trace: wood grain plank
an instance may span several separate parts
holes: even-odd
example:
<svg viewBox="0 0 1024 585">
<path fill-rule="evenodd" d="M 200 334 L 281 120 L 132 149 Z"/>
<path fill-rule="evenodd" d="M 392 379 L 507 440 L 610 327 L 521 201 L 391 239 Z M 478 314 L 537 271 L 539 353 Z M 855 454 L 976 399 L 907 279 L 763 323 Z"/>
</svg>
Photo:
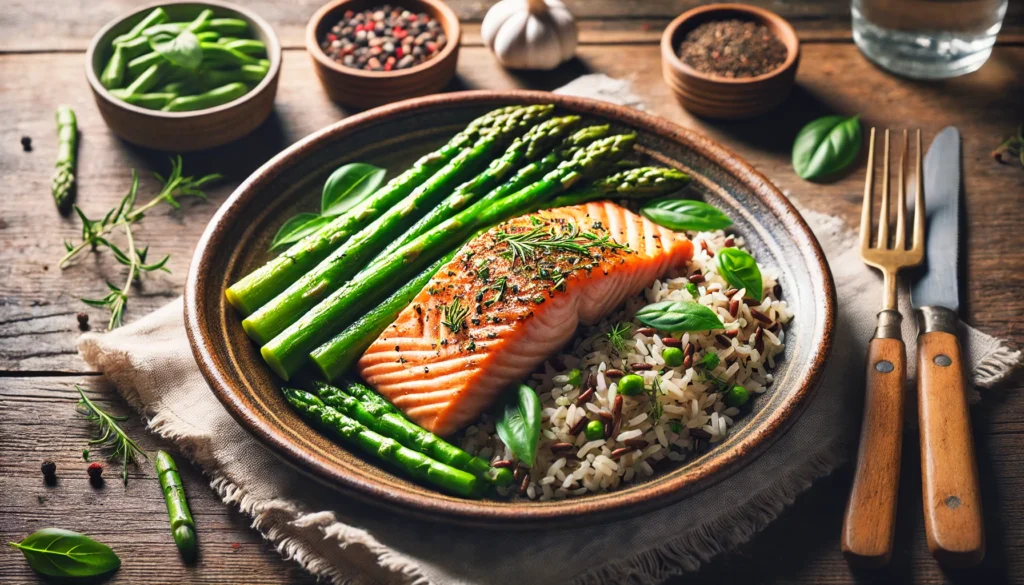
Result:
<svg viewBox="0 0 1024 585">
<path fill-rule="evenodd" d="M 1024 256 L 1015 253 L 1024 227 L 1024 174 L 1017 168 L 996 164 L 988 155 L 994 145 L 1015 127 L 1021 113 L 1016 98 L 1024 88 L 1024 80 L 1017 73 L 1024 60 L 1024 47 L 998 47 L 991 62 L 976 74 L 948 82 L 927 85 L 894 78 L 869 65 L 851 45 L 808 45 L 795 93 L 779 112 L 748 122 L 714 122 L 695 118 L 680 108 L 661 79 L 656 46 L 582 47 L 580 58 L 551 73 L 518 75 L 495 67 L 485 49 L 464 49 L 453 89 L 502 88 L 556 88 L 579 75 L 595 71 L 630 80 L 653 113 L 708 134 L 749 161 L 789 195 L 812 209 L 839 214 L 854 226 L 860 205 L 861 171 L 855 171 L 836 183 L 821 185 L 800 181 L 790 169 L 789 147 L 801 124 L 826 112 L 860 112 L 867 124 L 898 128 L 910 122 L 923 128 L 926 140 L 947 124 L 958 124 L 964 137 L 968 232 L 966 238 L 967 300 L 965 313 L 970 323 L 992 333 L 1024 344 L 1020 315 L 1024 312 L 1024 299 L 1017 293 L 1024 284 Z M 52 113 L 57 104 L 67 102 L 77 110 L 81 130 L 79 200 L 86 213 L 94 217 L 115 205 L 128 187 L 131 167 L 139 170 L 146 194 L 157 188 L 150 171 L 167 171 L 167 155 L 133 147 L 112 136 L 98 115 L 81 72 L 81 56 L 72 54 L 0 55 L 0 117 L 7 122 L 0 130 L 0 192 L 4 193 L 0 219 L 0 371 L 85 371 L 85 366 L 74 353 L 78 311 L 87 311 L 95 328 L 104 326 L 104 312 L 86 307 L 77 299 L 103 294 L 103 278 L 120 279 L 120 267 L 107 254 L 87 255 L 63 272 L 54 265 L 63 253 L 62 240 L 76 238 L 80 228 L 76 219 L 60 219 L 53 208 L 48 188 L 56 145 Z M 188 173 L 224 172 L 226 180 L 209 191 L 210 202 L 189 201 L 181 211 L 160 210 L 150 214 L 138 230 L 137 238 L 156 254 L 171 253 L 170 274 L 147 274 L 130 301 L 126 319 L 132 321 L 180 295 L 193 247 L 212 214 L 239 182 L 283 147 L 349 113 L 325 98 L 303 51 L 286 51 L 275 115 L 253 135 L 225 148 L 185 157 Z M 34 151 L 23 153 L 18 140 L 23 134 L 34 138 Z M 857 79 L 857 83 L 836 91 L 840 79 Z"/>
</svg>

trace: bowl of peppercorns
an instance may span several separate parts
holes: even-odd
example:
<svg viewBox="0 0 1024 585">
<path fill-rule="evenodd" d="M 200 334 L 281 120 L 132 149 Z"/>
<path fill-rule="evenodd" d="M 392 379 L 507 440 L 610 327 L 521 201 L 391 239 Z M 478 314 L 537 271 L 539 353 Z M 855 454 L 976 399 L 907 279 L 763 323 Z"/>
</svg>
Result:
<svg viewBox="0 0 1024 585">
<path fill-rule="evenodd" d="M 458 18 L 448 6 L 438 0 L 401 0 L 402 4 L 386 4 L 377 0 L 334 0 L 321 8 L 310 20 L 306 32 L 306 46 L 313 60 L 315 70 L 326 92 L 331 99 L 343 105 L 356 108 L 366 108 L 442 91 L 455 74 L 461 33 Z"/>
<path fill-rule="evenodd" d="M 707 118 L 730 119 L 748 118 L 770 111 L 785 101 L 793 87 L 800 56 L 799 40 L 791 25 L 779 15 L 761 8 L 738 4 L 713 4 L 695 8 L 680 15 L 663 32 L 661 47 L 664 79 L 682 106 L 693 114 Z"/>
</svg>

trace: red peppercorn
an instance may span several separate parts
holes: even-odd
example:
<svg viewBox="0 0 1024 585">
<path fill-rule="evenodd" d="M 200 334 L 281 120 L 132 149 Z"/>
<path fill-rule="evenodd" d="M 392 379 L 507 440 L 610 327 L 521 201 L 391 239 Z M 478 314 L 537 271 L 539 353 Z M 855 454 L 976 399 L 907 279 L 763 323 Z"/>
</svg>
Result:
<svg viewBox="0 0 1024 585">
<path fill-rule="evenodd" d="M 347 19 L 351 19 L 354 15 L 355 14 L 353 10 L 346 10 L 343 16 Z"/>
<path fill-rule="evenodd" d="M 103 481 L 102 474 L 103 468 L 101 464 L 97 462 L 93 462 L 88 466 L 87 471 L 90 478 L 90 482 L 95 486 L 102 485 Z"/>
<path fill-rule="evenodd" d="M 336 35 L 332 33 L 328 33 L 326 36 L 329 41 L 333 41 L 332 42 L 337 40 L 337 35 Z"/>
<path fill-rule="evenodd" d="M 395 56 L 398 58 L 402 58 L 404 55 L 404 49 L 400 46 L 398 46 L 395 51 Z"/>
</svg>

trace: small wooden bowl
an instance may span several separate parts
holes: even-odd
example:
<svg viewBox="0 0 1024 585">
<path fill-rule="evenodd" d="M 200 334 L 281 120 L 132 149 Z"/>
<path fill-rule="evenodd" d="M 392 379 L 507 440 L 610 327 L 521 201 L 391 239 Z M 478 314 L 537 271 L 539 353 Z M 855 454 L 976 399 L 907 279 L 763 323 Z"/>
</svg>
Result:
<svg viewBox="0 0 1024 585">
<path fill-rule="evenodd" d="M 695 115 L 711 118 L 726 119 L 748 118 L 770 111 L 782 103 L 790 94 L 796 75 L 800 54 L 799 40 L 792 26 L 780 16 L 762 8 L 738 4 L 711 4 L 689 10 L 672 21 L 663 33 L 661 44 L 663 77 L 682 106 Z M 678 50 L 685 36 L 696 27 L 707 22 L 734 18 L 764 24 L 787 47 L 787 57 L 783 64 L 768 73 L 749 78 L 726 78 L 700 72 L 684 63 L 678 56 Z"/>
<path fill-rule="evenodd" d="M 282 56 L 279 40 L 268 23 L 254 13 L 242 7 L 216 0 L 197 1 L 165 0 L 136 10 L 109 23 L 93 37 L 86 55 L 86 75 L 102 117 L 112 131 L 123 139 L 137 145 L 164 151 L 183 152 L 201 150 L 225 144 L 247 135 L 265 121 L 272 111 L 277 89 Z M 212 9 L 216 17 L 238 18 L 248 22 L 255 38 L 266 44 L 270 70 L 257 86 L 240 98 L 221 106 L 190 112 L 165 112 L 152 110 L 133 105 L 114 97 L 99 81 L 99 76 L 112 52 L 111 40 L 130 29 L 156 7 L 163 7 L 173 21 L 189 20 L 204 8 Z"/>
<path fill-rule="evenodd" d="M 455 74 L 461 37 L 461 27 L 457 16 L 446 4 L 438 0 L 403 0 L 402 7 L 414 13 L 426 13 L 439 21 L 448 41 L 439 53 L 427 61 L 407 69 L 380 72 L 363 70 L 345 66 L 328 57 L 320 45 L 320 41 L 346 10 L 360 11 L 380 4 L 375 0 L 333 0 L 316 12 L 309 21 L 306 31 L 306 48 L 313 60 L 315 71 L 325 91 L 332 100 L 346 106 L 362 109 L 439 92 L 445 88 Z"/>
</svg>

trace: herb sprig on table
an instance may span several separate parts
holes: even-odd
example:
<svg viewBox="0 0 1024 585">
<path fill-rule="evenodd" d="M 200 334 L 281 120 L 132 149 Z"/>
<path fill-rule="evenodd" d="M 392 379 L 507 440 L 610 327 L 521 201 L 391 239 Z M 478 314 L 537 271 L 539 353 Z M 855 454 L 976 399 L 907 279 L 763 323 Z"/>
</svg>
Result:
<svg viewBox="0 0 1024 585">
<path fill-rule="evenodd" d="M 1003 141 L 992 153 L 993 158 L 997 161 L 1004 164 L 1015 164 L 1018 160 L 1023 169 L 1024 167 L 1024 124 L 1017 128 L 1017 133 Z"/>
<path fill-rule="evenodd" d="M 182 176 L 182 161 L 180 156 L 172 159 L 172 171 L 166 179 L 159 174 L 155 174 L 157 179 L 164 183 L 160 193 L 146 204 L 136 207 L 136 201 L 139 185 L 138 175 L 132 169 L 132 186 L 117 207 L 108 211 L 101 220 L 90 220 L 78 206 L 72 207 L 82 222 L 81 242 L 75 244 L 65 241 L 66 253 L 59 262 L 60 269 L 67 268 L 73 259 L 88 248 L 95 251 L 102 247 L 110 249 L 117 261 L 128 267 L 128 274 L 122 286 L 107 282 L 110 293 L 99 299 L 81 299 L 91 306 L 109 309 L 111 315 L 108 324 L 108 331 L 122 325 L 124 312 L 131 286 L 143 272 L 168 271 L 166 265 L 169 255 L 155 262 L 147 263 L 148 247 L 138 247 L 131 227 L 143 219 L 146 212 L 164 202 L 175 209 L 180 208 L 179 197 L 197 197 L 205 200 L 206 196 L 200 188 L 222 177 L 218 174 L 210 174 L 198 179 Z M 123 247 L 113 243 L 109 238 L 114 231 L 119 229 L 124 231 L 125 243 Z"/>
<path fill-rule="evenodd" d="M 128 465 L 135 463 L 141 458 L 147 458 L 145 451 L 121 429 L 118 423 L 125 421 L 128 417 L 121 417 L 110 415 L 104 411 L 87 397 L 81 387 L 76 384 L 80 397 L 77 407 L 78 412 L 97 425 L 101 435 L 97 438 L 89 441 L 90 445 L 112 447 L 113 451 L 110 456 L 110 460 L 120 460 L 122 464 L 122 478 L 125 486 L 128 480 L 127 469 Z"/>
</svg>

